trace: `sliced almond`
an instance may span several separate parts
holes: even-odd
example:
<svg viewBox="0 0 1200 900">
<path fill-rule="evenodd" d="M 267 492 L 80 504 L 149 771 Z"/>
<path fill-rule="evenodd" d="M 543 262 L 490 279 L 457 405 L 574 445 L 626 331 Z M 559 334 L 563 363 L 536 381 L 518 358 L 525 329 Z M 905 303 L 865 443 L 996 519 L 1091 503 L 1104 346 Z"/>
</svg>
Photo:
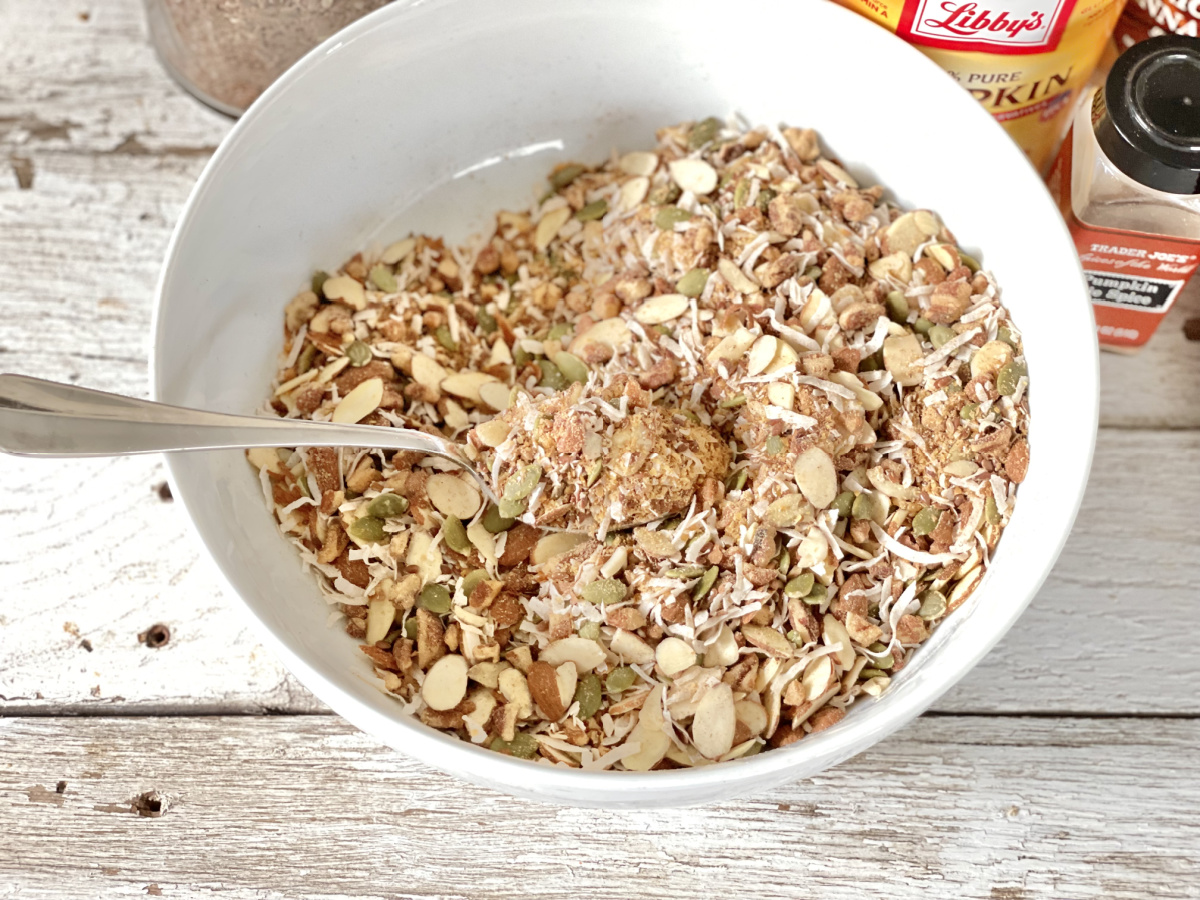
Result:
<svg viewBox="0 0 1200 900">
<path fill-rule="evenodd" d="M 960 459 L 951 462 L 945 465 L 943 470 L 947 474 L 953 477 L 966 478 L 976 474 L 980 468 L 978 464 L 970 460 Z"/>
<path fill-rule="evenodd" d="M 449 398 L 445 398 L 445 409 L 444 420 L 447 427 L 456 432 L 464 430 L 469 427 L 470 421 L 466 410 L 457 402 Z"/>
<path fill-rule="evenodd" d="M 626 322 L 618 316 L 602 320 L 575 337 L 568 348 L 570 352 L 586 361 L 590 359 L 589 348 L 595 345 L 602 345 L 612 352 L 618 352 L 631 343 L 632 335 Z"/>
<path fill-rule="evenodd" d="M 541 537 L 531 552 L 530 562 L 534 565 L 540 565 L 555 557 L 568 552 L 581 543 L 588 539 L 586 535 L 566 532 L 553 532 Z"/>
<path fill-rule="evenodd" d="M 499 412 L 508 408 L 511 394 L 511 389 L 503 382 L 495 381 L 481 383 L 478 390 L 479 395 L 483 403 L 493 410 Z"/>
<path fill-rule="evenodd" d="M 918 247 L 940 231 L 940 224 L 931 213 L 922 210 L 905 213 L 892 222 L 886 229 L 883 243 L 888 253 L 901 252 L 911 257 Z"/>
<path fill-rule="evenodd" d="M 792 528 L 805 518 L 812 510 L 810 504 L 798 493 L 789 493 L 771 502 L 764 514 L 764 520 L 777 528 Z"/>
<path fill-rule="evenodd" d="M 723 256 L 718 262 L 718 272 L 735 291 L 744 294 L 753 293 L 759 289 L 758 283 L 748 276 L 730 259 Z"/>
<path fill-rule="evenodd" d="M 750 350 L 747 359 L 747 375 L 752 377 L 760 374 L 765 371 L 775 357 L 778 349 L 779 340 L 774 336 L 764 334 L 755 341 Z"/>
<path fill-rule="evenodd" d="M 828 612 L 823 618 L 822 627 L 822 639 L 825 645 L 830 647 L 840 643 L 840 648 L 831 655 L 842 669 L 849 669 L 854 663 L 855 655 L 850 636 L 842 622 Z"/>
<path fill-rule="evenodd" d="M 662 324 L 672 320 L 687 312 L 690 306 L 689 298 L 681 294 L 665 294 L 648 299 L 635 311 L 634 316 L 639 323 L 650 325 Z"/>
<path fill-rule="evenodd" d="M 729 685 L 722 682 L 708 689 L 700 701 L 694 717 L 691 729 L 693 746 L 708 759 L 719 759 L 731 750 L 737 721 L 732 689 Z"/>
<path fill-rule="evenodd" d="M 819 159 L 816 164 L 817 168 L 827 177 L 839 183 L 848 185 L 854 189 L 858 187 L 856 180 L 840 166 L 827 159 Z"/>
<path fill-rule="evenodd" d="M 585 674 L 591 672 L 605 661 L 605 653 L 598 641 L 576 636 L 551 642 L 539 652 L 539 660 L 547 663 L 554 667 L 569 661 L 575 664 L 577 673 Z"/>
<path fill-rule="evenodd" d="M 498 689 L 498 680 L 501 670 L 508 665 L 492 661 L 483 661 L 470 667 L 467 674 L 470 679 L 488 688 Z"/>
<path fill-rule="evenodd" d="M 480 387 L 484 384 L 498 381 L 496 377 L 486 373 L 474 371 L 467 371 L 450 375 L 440 382 L 440 389 L 457 397 L 469 400 L 474 403 L 479 404 L 483 402 L 480 392 Z"/>
<path fill-rule="evenodd" d="M 882 397 L 865 387 L 857 375 L 844 371 L 837 371 L 829 374 L 829 380 L 848 388 L 854 392 L 858 401 L 866 411 L 871 412 L 879 409 L 883 404 Z"/>
<path fill-rule="evenodd" d="M 337 301 L 339 300 L 357 310 L 363 310 L 366 306 L 365 289 L 361 283 L 347 275 L 329 277 L 323 284 L 322 291 L 327 299 Z"/>
<path fill-rule="evenodd" d="M 870 263 L 868 269 L 871 275 L 878 280 L 885 281 L 890 277 L 907 284 L 911 279 L 913 268 L 911 255 L 903 252 L 893 252 Z"/>
<path fill-rule="evenodd" d="M 737 720 L 745 725 L 750 734 L 756 736 L 760 735 L 765 731 L 767 723 L 767 712 L 757 699 L 744 699 L 735 702 L 735 715 Z"/>
<path fill-rule="evenodd" d="M 901 485 L 888 479 L 880 466 L 874 466 L 867 470 L 867 478 L 879 492 L 895 499 L 910 501 L 916 499 L 918 492 L 915 487 Z"/>
<path fill-rule="evenodd" d="M 618 169 L 627 174 L 637 176 L 651 176 L 658 167 L 658 158 L 655 153 L 642 151 L 634 151 L 624 154 L 618 161 Z"/>
<path fill-rule="evenodd" d="M 623 759 L 622 763 L 628 771 L 648 771 L 660 762 L 666 754 L 672 743 L 665 730 L 665 722 L 662 712 L 663 685 L 657 685 L 648 695 L 642 705 L 638 723 L 627 737 L 626 742 L 639 745 L 639 750 Z"/>
<path fill-rule="evenodd" d="M 920 341 L 915 334 L 906 334 L 886 337 L 883 344 L 883 356 L 884 366 L 898 384 L 907 387 L 918 385 L 923 381 L 923 364 L 924 355 Z"/>
<path fill-rule="evenodd" d="M 558 721 L 566 712 L 566 706 L 562 701 L 558 687 L 557 677 L 555 668 L 543 660 L 538 660 L 531 665 L 526 675 L 529 690 L 534 701 L 550 721 Z"/>
<path fill-rule="evenodd" d="M 784 635 L 771 627 L 750 624 L 742 626 L 742 633 L 748 642 L 771 655 L 778 658 L 787 658 L 791 656 L 794 648 Z"/>
<path fill-rule="evenodd" d="M 498 446 L 506 440 L 510 432 L 508 424 L 501 419 L 497 418 L 481 424 L 475 428 L 475 434 L 484 446 L 493 448 Z"/>
<path fill-rule="evenodd" d="M 493 570 L 498 560 L 495 548 L 495 538 L 486 528 L 482 522 L 475 522 L 467 527 L 467 535 L 470 542 L 480 553 L 489 569 Z"/>
<path fill-rule="evenodd" d="M 395 618 L 396 608 L 389 599 L 377 599 L 369 602 L 366 628 L 365 643 L 372 644 L 384 639 L 390 630 Z"/>
<path fill-rule="evenodd" d="M 350 364 L 350 357 L 343 356 L 334 360 L 322 368 L 317 378 L 317 383 L 328 383 Z"/>
<path fill-rule="evenodd" d="M 573 212 L 569 206 L 562 206 L 547 212 L 538 223 L 535 232 L 535 247 L 540 252 L 544 252 L 550 243 L 557 235 L 559 231 L 566 222 L 571 219 Z"/>
<path fill-rule="evenodd" d="M 1013 348 L 1005 341 L 993 340 L 986 343 L 972 354 L 970 361 L 970 369 L 972 377 L 979 377 L 997 372 L 1002 367 L 1012 361 L 1014 354 Z"/>
<path fill-rule="evenodd" d="M 341 424 L 352 424 L 357 423 L 377 409 L 383 397 L 383 383 L 380 377 L 365 380 L 349 392 L 336 406 L 332 415 L 332 421 Z"/>
<path fill-rule="evenodd" d="M 407 566 L 415 567 L 422 580 L 422 584 L 428 583 L 440 575 L 443 558 L 439 549 L 432 545 L 432 536 L 426 531 L 414 530 L 410 534 L 405 560 Z"/>
<path fill-rule="evenodd" d="M 681 159 L 669 163 L 669 170 L 672 178 L 681 189 L 699 196 L 707 194 L 716 187 L 718 179 L 715 169 L 705 161 L 697 159 Z"/>
<path fill-rule="evenodd" d="M 727 667 L 736 663 L 739 657 L 739 648 L 735 637 L 728 625 L 722 625 L 716 639 L 706 649 L 704 657 L 704 666 L 709 667 Z"/>
<path fill-rule="evenodd" d="M 825 509 L 833 502 L 838 492 L 838 482 L 837 473 L 832 460 L 827 452 L 818 447 L 811 447 L 798 456 L 794 468 L 794 476 L 797 484 L 806 499 L 818 509 Z"/>
<path fill-rule="evenodd" d="M 824 693 L 835 680 L 833 663 L 828 656 L 821 656 L 811 661 L 806 668 L 801 680 L 808 701 L 812 701 Z"/>
<path fill-rule="evenodd" d="M 468 664 L 461 655 L 453 654 L 442 657 L 427 671 L 421 690 L 422 698 L 431 709 L 438 711 L 450 710 L 457 706 L 465 696 L 468 683 Z"/>
<path fill-rule="evenodd" d="M 282 474 L 283 468 L 278 452 L 275 448 L 256 447 L 246 451 L 247 460 L 259 470 L 265 468 L 270 472 L 277 474 Z"/>
<path fill-rule="evenodd" d="M 282 396 L 294 390 L 298 387 L 318 377 L 320 373 L 319 369 L 313 368 L 279 385 L 274 392 L 274 396 Z"/>
<path fill-rule="evenodd" d="M 828 550 L 828 542 L 818 527 L 812 526 L 794 553 L 793 565 L 803 568 L 811 568 L 826 558 Z"/>
<path fill-rule="evenodd" d="M 578 681 L 578 670 L 573 661 L 568 660 L 558 666 L 555 670 L 556 678 L 560 699 L 565 709 L 569 707 L 573 701 Z"/>
<path fill-rule="evenodd" d="M 513 358 L 509 346 L 502 338 L 498 337 L 494 343 L 488 359 L 488 366 L 497 365 L 508 365 L 513 363 Z"/>
<path fill-rule="evenodd" d="M 619 190 L 617 202 L 619 211 L 626 212 L 632 210 L 642 203 L 648 193 L 650 185 L 649 177 L 635 177 L 623 184 Z"/>
<path fill-rule="evenodd" d="M 956 248 L 951 245 L 943 244 L 931 244 L 923 253 L 928 256 L 938 263 L 949 272 L 958 267 L 961 263 L 961 259 Z"/>
<path fill-rule="evenodd" d="M 415 239 L 411 237 L 390 244 L 383 252 L 379 261 L 389 265 L 393 265 L 401 261 L 409 255 L 415 249 L 416 243 Z"/>
<path fill-rule="evenodd" d="M 655 651 L 651 646 L 639 637 L 627 631 L 617 630 L 610 641 L 610 649 L 627 663 L 638 665 L 647 665 L 655 662 Z"/>
<path fill-rule="evenodd" d="M 433 359 L 424 353 L 414 353 L 411 362 L 412 376 L 415 381 L 423 386 L 435 390 L 439 390 L 442 381 L 446 379 L 449 375 L 446 369 Z"/>
<path fill-rule="evenodd" d="M 445 515 L 455 517 L 462 521 L 469 521 L 479 509 L 481 502 L 480 491 L 457 475 L 443 472 L 439 472 L 430 476 L 426 484 L 426 490 L 430 501 L 437 510 Z"/>
<path fill-rule="evenodd" d="M 667 676 L 673 676 L 695 665 L 697 660 L 697 655 L 689 642 L 673 636 L 662 639 L 655 649 L 655 659 L 660 670 Z"/>
<path fill-rule="evenodd" d="M 765 370 L 767 374 L 775 374 L 794 370 L 795 366 L 799 359 L 799 355 L 794 348 L 782 339 L 777 341 L 777 350 L 775 356 Z"/>
<path fill-rule="evenodd" d="M 736 331 L 722 338 L 707 356 L 708 362 L 714 365 L 721 360 L 735 364 L 750 347 L 754 343 L 756 336 L 745 328 L 739 327 Z"/>
<path fill-rule="evenodd" d="M 784 409 L 790 410 L 793 406 L 795 398 L 795 388 L 790 382 L 774 382 L 767 385 L 767 393 L 768 399 L 771 404 Z"/>
</svg>

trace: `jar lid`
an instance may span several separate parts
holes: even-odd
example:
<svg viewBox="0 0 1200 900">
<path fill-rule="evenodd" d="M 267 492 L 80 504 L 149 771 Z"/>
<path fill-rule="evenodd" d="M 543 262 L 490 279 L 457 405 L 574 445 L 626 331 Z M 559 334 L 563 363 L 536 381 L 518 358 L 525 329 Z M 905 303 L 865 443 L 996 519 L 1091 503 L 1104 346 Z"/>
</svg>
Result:
<svg viewBox="0 0 1200 900">
<path fill-rule="evenodd" d="M 1118 169 L 1145 186 L 1175 194 L 1200 194 L 1200 38 L 1164 34 L 1134 45 L 1120 56 L 1109 73 L 1093 114 L 1094 131 L 1101 148 Z"/>
</svg>

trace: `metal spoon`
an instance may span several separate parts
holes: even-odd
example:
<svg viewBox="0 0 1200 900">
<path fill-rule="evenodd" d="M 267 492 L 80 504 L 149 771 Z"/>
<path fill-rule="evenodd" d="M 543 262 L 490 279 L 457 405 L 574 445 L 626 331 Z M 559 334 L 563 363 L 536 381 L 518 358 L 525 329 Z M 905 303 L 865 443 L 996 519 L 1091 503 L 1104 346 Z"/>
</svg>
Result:
<svg viewBox="0 0 1200 900">
<path fill-rule="evenodd" d="M 0 451 L 16 455 L 38 457 L 88 457 L 182 451 L 260 447 L 362 447 L 419 452 L 446 460 L 466 470 L 492 504 L 498 502 L 489 478 L 478 471 L 456 443 L 418 430 L 214 413 L 150 401 L 13 374 L 0 374 Z"/>
</svg>

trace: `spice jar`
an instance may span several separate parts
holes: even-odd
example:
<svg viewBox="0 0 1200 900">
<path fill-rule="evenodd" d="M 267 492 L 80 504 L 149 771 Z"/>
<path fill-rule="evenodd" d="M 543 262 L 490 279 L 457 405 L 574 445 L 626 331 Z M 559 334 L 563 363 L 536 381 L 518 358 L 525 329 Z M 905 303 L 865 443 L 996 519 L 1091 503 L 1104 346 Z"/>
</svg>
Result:
<svg viewBox="0 0 1200 900">
<path fill-rule="evenodd" d="M 1200 39 L 1165 34 L 1135 45 L 1118 58 L 1101 88 L 1080 108 L 1047 180 L 1075 240 L 1092 298 L 1100 343 L 1105 348 L 1132 352 L 1146 343 L 1200 262 Z"/>
<path fill-rule="evenodd" d="M 386 4 L 389 0 L 145 0 L 151 39 L 165 68 L 187 90 L 207 105 L 229 115 L 239 116 L 278 76 L 316 45 L 360 17 Z"/>
</svg>

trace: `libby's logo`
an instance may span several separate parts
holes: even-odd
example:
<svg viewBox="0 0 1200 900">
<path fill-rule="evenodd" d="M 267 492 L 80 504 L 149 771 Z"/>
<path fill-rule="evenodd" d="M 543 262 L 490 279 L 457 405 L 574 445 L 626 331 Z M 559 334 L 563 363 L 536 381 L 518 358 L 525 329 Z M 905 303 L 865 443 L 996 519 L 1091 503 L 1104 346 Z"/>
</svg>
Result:
<svg viewBox="0 0 1200 900">
<path fill-rule="evenodd" d="M 1058 44 L 1075 0 L 1002 0 L 1004 6 L 975 0 L 910 0 L 905 5 L 898 28 L 899 33 L 915 43 L 946 48 L 1001 53 L 1035 53 L 1053 50 Z"/>
</svg>

